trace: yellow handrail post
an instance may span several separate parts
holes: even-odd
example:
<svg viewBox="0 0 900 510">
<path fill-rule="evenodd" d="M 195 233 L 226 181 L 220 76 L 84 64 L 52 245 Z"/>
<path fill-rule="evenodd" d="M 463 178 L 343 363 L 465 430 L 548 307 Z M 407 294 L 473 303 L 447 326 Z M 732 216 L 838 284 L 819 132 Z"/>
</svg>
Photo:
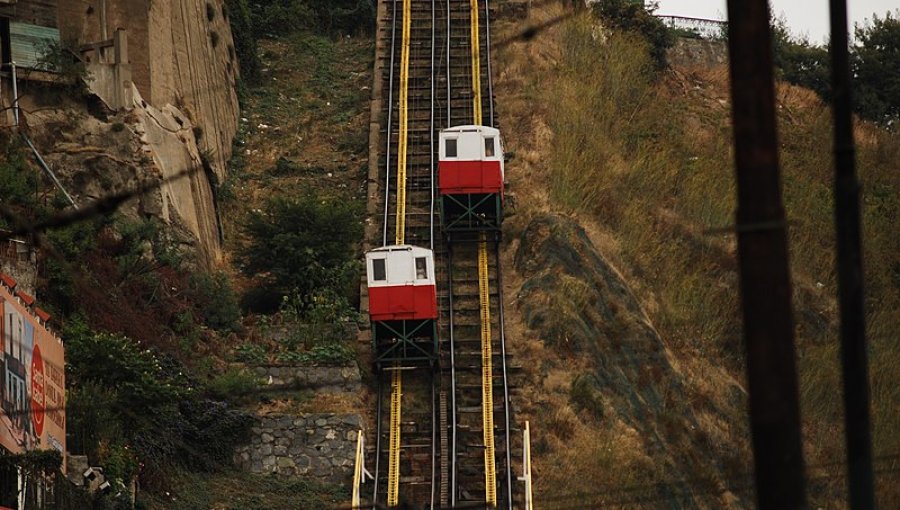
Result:
<svg viewBox="0 0 900 510">
<path fill-rule="evenodd" d="M 532 487 L 532 472 L 531 459 L 530 436 L 530 426 L 528 421 L 526 421 L 523 436 L 523 476 L 519 479 L 525 482 L 525 506 L 524 510 L 534 510 Z"/>
<path fill-rule="evenodd" d="M 359 430 L 358 433 L 356 450 L 352 492 L 351 507 L 355 509 L 359 508 L 361 504 L 360 497 L 361 484 L 364 483 L 364 478 L 366 474 L 364 463 L 364 435 L 362 430 Z"/>
</svg>

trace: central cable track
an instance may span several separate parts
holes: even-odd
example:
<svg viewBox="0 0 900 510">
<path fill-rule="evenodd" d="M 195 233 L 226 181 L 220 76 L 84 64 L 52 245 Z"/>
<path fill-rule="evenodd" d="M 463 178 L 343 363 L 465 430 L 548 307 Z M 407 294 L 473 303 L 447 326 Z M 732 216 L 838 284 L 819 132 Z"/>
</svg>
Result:
<svg viewBox="0 0 900 510">
<path fill-rule="evenodd" d="M 490 507 L 513 508 L 509 390 L 500 275 L 499 238 L 494 232 L 467 239 L 448 238 L 442 230 L 436 207 L 437 140 L 441 128 L 471 124 L 495 125 L 490 57 L 490 6 L 487 0 L 392 0 L 381 4 L 378 36 L 385 51 L 376 65 L 384 66 L 383 154 L 379 164 L 377 200 L 382 244 L 410 244 L 433 249 L 438 285 L 438 356 L 432 364 L 394 363 L 377 373 L 377 402 L 372 501 L 392 507 L 405 503 L 432 508 L 447 508 L 466 503 L 482 503 Z"/>
</svg>

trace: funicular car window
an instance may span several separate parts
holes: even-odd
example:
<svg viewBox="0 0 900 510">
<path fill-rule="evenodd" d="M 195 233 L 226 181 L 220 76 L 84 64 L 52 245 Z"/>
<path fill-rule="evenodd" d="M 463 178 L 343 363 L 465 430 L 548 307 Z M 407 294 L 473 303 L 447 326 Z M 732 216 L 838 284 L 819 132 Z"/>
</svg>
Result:
<svg viewBox="0 0 900 510">
<path fill-rule="evenodd" d="M 376 281 L 386 281 L 386 268 L 385 259 L 373 259 L 373 279 Z"/>
<path fill-rule="evenodd" d="M 495 141 L 493 137 L 488 137 L 484 139 L 485 145 L 485 157 L 495 157 Z"/>
<path fill-rule="evenodd" d="M 415 260 L 416 275 L 416 279 L 421 280 L 427 279 L 427 262 L 425 257 L 417 257 Z"/>
<path fill-rule="evenodd" d="M 453 158 L 457 157 L 457 140 L 453 138 L 447 138 L 445 144 L 445 157 Z"/>
</svg>

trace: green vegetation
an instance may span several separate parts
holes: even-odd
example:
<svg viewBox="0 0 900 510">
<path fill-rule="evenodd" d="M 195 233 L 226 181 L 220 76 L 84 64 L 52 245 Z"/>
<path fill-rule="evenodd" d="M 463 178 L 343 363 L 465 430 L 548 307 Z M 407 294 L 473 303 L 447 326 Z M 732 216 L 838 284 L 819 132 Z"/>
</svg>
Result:
<svg viewBox="0 0 900 510">
<path fill-rule="evenodd" d="M 659 81 L 656 62 L 645 38 L 633 32 L 612 31 L 596 38 L 593 20 L 579 17 L 542 42 L 551 64 L 522 72 L 520 108 L 537 110 L 512 121 L 530 132 L 513 134 L 508 142 L 521 152 L 527 186 L 521 184 L 518 217 L 531 218 L 548 208 L 578 216 L 609 261 L 622 271 L 692 388 L 671 391 L 704 420 L 708 413 L 734 418 L 734 422 L 697 425 L 696 437 L 705 438 L 725 473 L 742 473 L 741 457 L 714 445 L 733 445 L 734 451 L 748 444 L 742 414 L 728 414 L 731 409 L 743 409 L 743 395 L 729 384 L 743 380 L 744 363 L 733 236 L 721 232 L 734 222 L 735 201 L 728 89 L 721 70 L 691 70 Z M 778 92 L 783 191 L 789 220 L 804 428 L 809 466 L 843 462 L 840 395 L 835 294 L 830 111 L 812 93 L 782 84 Z M 869 123 L 858 124 L 858 167 L 863 185 L 863 213 L 868 329 L 871 349 L 875 455 L 889 455 L 900 449 L 900 413 L 897 409 L 900 347 L 897 342 L 896 310 L 900 309 L 900 287 L 897 283 L 900 246 L 893 223 L 900 214 L 900 142 L 892 131 Z M 537 413 L 545 427 L 569 441 L 550 440 L 555 450 L 543 460 L 553 466 L 576 465 L 579 473 L 608 473 L 573 450 L 572 445 L 603 445 L 594 435 L 581 436 L 580 416 L 588 417 L 595 406 L 588 380 L 556 380 L 561 406 Z M 602 454 L 616 460 L 615 475 L 625 483 L 648 457 L 626 451 L 639 449 L 625 432 L 601 428 L 600 434 L 610 434 L 613 451 Z M 826 507 L 840 488 L 837 482 L 818 484 L 812 500 Z M 578 310 L 580 295 L 567 290 L 538 306 L 568 306 Z M 592 489 L 553 471 L 544 483 L 586 490 Z M 878 485 L 881 504 L 897 500 L 898 492 L 886 480 Z M 559 339 L 547 334 L 538 353 L 557 352 Z M 600 424 L 613 423 L 628 412 L 613 408 Z M 655 420 L 664 429 L 679 425 L 661 413 Z M 539 193 L 525 190 L 547 184 L 546 207 Z M 682 456 L 697 452 L 676 444 Z M 511 69 L 525 69 L 522 60 L 511 63 Z M 619 366 L 602 367 L 615 374 Z M 623 391 L 618 388 L 602 388 L 603 392 Z M 532 126 L 548 126 L 547 134 Z M 521 204 L 536 201 L 533 210 Z M 707 477 L 698 471 L 685 476 Z"/>
<path fill-rule="evenodd" d="M 900 120 L 900 75 L 897 71 L 900 67 L 900 16 L 899 12 L 892 15 L 889 11 L 882 19 L 874 14 L 871 22 L 855 28 L 856 43 L 853 48 L 852 71 L 855 87 L 855 104 L 857 112 L 864 118 L 884 122 Z"/>
<path fill-rule="evenodd" d="M 871 20 L 855 28 L 855 42 L 851 48 L 851 71 L 855 112 L 862 118 L 890 126 L 900 118 L 900 80 L 895 69 L 900 68 L 900 19 L 888 12 L 883 18 L 874 13 Z M 775 64 L 781 71 L 781 77 L 788 82 L 811 89 L 826 101 L 831 100 L 831 63 L 827 47 L 813 44 L 803 38 L 797 38 L 791 35 L 783 19 L 773 19 L 773 55 Z"/>
<path fill-rule="evenodd" d="M 256 37 L 276 37 L 302 30 L 308 30 L 326 35 L 371 33 L 374 29 L 375 3 L 370 0 L 247 0 L 249 5 Z"/>
<path fill-rule="evenodd" d="M 321 197 L 308 192 L 297 198 L 273 198 L 267 203 L 264 211 L 251 214 L 246 224 L 246 232 L 251 242 L 239 253 L 243 272 L 258 278 L 260 292 L 257 302 L 247 304 L 257 309 L 260 304 L 279 303 L 285 296 L 298 295 L 297 307 L 305 310 L 313 307 L 316 299 L 323 297 L 341 298 L 352 294 L 357 270 L 356 256 L 358 255 L 356 243 L 361 231 L 358 206 L 337 197 Z"/>
<path fill-rule="evenodd" d="M 104 466 L 107 476 L 126 483 L 140 471 L 143 485 L 165 483 L 171 466 L 181 466 L 187 469 L 216 470 L 229 463 L 229 447 L 243 438 L 251 423 L 249 415 L 218 402 L 205 399 L 197 382 L 190 378 L 186 367 L 121 335 L 93 332 L 81 319 L 71 319 L 63 334 L 67 343 L 67 383 L 70 394 L 68 412 L 71 452 L 88 454 L 92 462 Z M 211 385 L 211 394 L 223 388 L 222 383 Z"/>
<path fill-rule="evenodd" d="M 666 51 L 674 44 L 674 36 L 661 20 L 652 15 L 657 6 L 654 2 L 645 7 L 644 2 L 636 2 L 629 0 L 605 0 L 594 4 L 592 8 L 595 15 L 604 22 L 604 26 L 617 31 L 638 34 L 646 40 L 649 46 L 649 52 L 657 68 L 662 69 L 667 67 Z"/>
</svg>

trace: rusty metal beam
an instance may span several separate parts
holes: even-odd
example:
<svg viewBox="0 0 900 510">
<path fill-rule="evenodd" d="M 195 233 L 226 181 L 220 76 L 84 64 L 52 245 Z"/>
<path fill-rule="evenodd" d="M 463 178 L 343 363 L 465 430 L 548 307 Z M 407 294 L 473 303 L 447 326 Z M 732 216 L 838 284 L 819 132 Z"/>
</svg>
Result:
<svg viewBox="0 0 900 510">
<path fill-rule="evenodd" d="M 758 508 L 794 509 L 805 508 L 806 502 L 791 299 L 791 286 L 788 260 L 787 231 L 781 196 L 769 12 L 767 0 L 728 0 L 730 72 L 738 202 L 736 220 L 751 426 Z"/>
</svg>

